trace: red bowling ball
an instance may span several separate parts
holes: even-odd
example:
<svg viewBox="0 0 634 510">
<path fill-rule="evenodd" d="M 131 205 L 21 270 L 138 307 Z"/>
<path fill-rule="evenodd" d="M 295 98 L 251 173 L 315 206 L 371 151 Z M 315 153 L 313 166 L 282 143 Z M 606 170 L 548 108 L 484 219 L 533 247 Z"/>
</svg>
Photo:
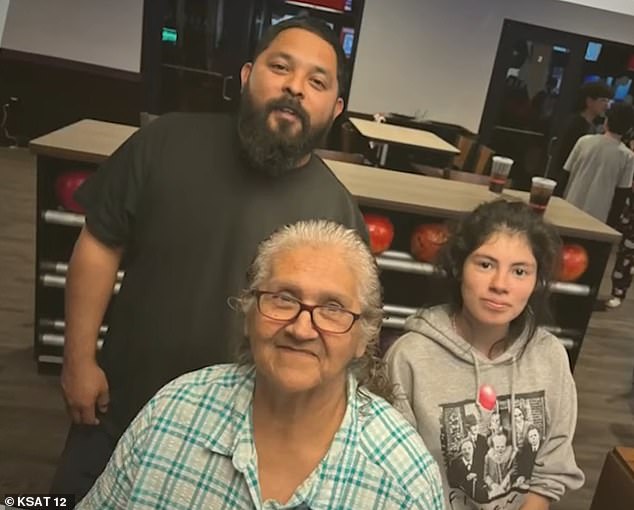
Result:
<svg viewBox="0 0 634 510">
<path fill-rule="evenodd" d="M 363 216 L 370 238 L 370 245 L 372 253 L 377 255 L 389 249 L 394 237 L 394 226 L 388 217 L 376 214 L 365 213 Z"/>
<path fill-rule="evenodd" d="M 416 227 L 411 236 L 410 243 L 410 249 L 411 253 L 416 260 L 423 262 L 431 263 L 435 262 L 436 257 L 440 249 L 446 242 L 449 236 L 449 230 L 446 224 L 439 223 L 422 224 Z"/>
<path fill-rule="evenodd" d="M 576 244 L 564 244 L 561 255 L 561 264 L 558 276 L 558 280 L 565 282 L 573 282 L 579 279 L 587 270 L 589 263 L 589 259 L 587 251 L 583 246 Z"/>
<path fill-rule="evenodd" d="M 68 211 L 79 213 L 83 213 L 85 212 L 81 205 L 74 200 L 74 193 L 84 181 L 93 172 L 81 170 L 76 170 L 74 171 L 66 171 L 59 174 L 55 181 L 55 194 L 58 202 L 62 207 Z"/>
</svg>

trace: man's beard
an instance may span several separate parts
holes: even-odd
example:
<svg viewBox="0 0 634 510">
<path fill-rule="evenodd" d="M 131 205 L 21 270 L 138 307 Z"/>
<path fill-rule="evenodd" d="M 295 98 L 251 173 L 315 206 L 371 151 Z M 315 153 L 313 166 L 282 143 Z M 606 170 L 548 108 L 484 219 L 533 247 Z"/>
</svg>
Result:
<svg viewBox="0 0 634 510">
<path fill-rule="evenodd" d="M 253 168 L 267 175 L 276 177 L 298 167 L 304 158 L 323 143 L 334 119 L 320 126 L 311 126 L 310 118 L 308 114 L 298 101 L 287 95 L 270 101 L 260 108 L 255 106 L 247 85 L 243 91 L 238 116 L 238 133 L 245 157 Z M 293 133 L 294 124 L 283 119 L 278 120 L 277 129 L 272 129 L 268 123 L 270 114 L 284 108 L 292 110 L 296 115 L 301 125 L 298 133 Z"/>
</svg>

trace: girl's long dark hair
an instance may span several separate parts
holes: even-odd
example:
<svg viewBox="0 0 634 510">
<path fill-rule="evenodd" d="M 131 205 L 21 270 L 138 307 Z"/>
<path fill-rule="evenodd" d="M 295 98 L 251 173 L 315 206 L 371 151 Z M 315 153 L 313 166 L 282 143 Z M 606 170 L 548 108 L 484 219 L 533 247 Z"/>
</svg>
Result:
<svg viewBox="0 0 634 510">
<path fill-rule="evenodd" d="M 461 311 L 463 304 L 461 285 L 463 267 L 468 256 L 481 246 L 493 235 L 500 232 L 524 235 L 537 262 L 537 282 L 534 290 L 521 314 L 511 322 L 507 342 L 513 342 L 527 329 L 529 342 L 534 335 L 538 326 L 549 318 L 549 283 L 558 270 L 562 243 L 558 233 L 552 225 L 544 221 L 542 217 L 534 213 L 525 202 L 497 200 L 482 204 L 451 227 L 451 235 L 439 254 L 437 265 L 445 273 L 449 304 L 453 312 Z"/>
</svg>

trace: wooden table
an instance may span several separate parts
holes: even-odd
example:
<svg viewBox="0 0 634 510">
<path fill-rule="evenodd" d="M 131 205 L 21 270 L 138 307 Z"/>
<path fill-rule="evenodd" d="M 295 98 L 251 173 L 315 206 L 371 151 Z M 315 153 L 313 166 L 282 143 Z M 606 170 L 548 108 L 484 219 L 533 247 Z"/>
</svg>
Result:
<svg viewBox="0 0 634 510">
<path fill-rule="evenodd" d="M 486 186 L 370 167 L 351 163 L 326 160 L 328 165 L 342 182 L 363 205 L 420 214 L 451 218 L 458 217 L 474 209 L 477 205 L 500 197 L 528 201 L 529 193 L 516 190 L 506 190 L 500 195 L 490 192 Z M 561 235 L 606 242 L 612 244 L 618 242 L 621 236 L 618 232 L 559 197 L 552 197 L 544 216 L 545 220 L 555 225 Z"/>
<path fill-rule="evenodd" d="M 428 151 L 437 152 L 451 155 L 455 155 L 460 153 L 459 149 L 446 142 L 432 132 L 362 119 L 356 118 L 350 118 L 349 120 L 362 136 L 368 139 L 382 144 L 382 148 L 380 156 L 380 166 L 384 166 L 387 158 L 388 144 L 393 143 L 414 147 Z"/>
<path fill-rule="evenodd" d="M 128 138 L 138 129 L 137 127 L 86 119 L 60 129 L 31 141 L 29 145 L 30 149 L 39 156 L 48 156 L 72 160 L 97 163 L 101 162 L 111 154 Z"/>
<path fill-rule="evenodd" d="M 628 447 L 617 447 L 608 454 L 603 467 L 590 510 L 632 510 L 634 507 L 634 448 Z"/>
</svg>

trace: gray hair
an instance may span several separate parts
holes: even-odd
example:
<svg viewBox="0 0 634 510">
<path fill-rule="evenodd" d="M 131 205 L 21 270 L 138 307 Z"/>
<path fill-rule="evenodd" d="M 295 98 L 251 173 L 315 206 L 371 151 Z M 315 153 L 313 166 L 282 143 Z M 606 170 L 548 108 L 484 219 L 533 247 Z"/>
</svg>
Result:
<svg viewBox="0 0 634 510">
<path fill-rule="evenodd" d="M 341 249 L 351 268 L 356 273 L 358 284 L 358 297 L 361 304 L 361 314 L 360 323 L 362 339 L 366 344 L 365 354 L 354 361 L 351 366 L 360 386 L 365 386 L 371 391 L 392 402 L 392 384 L 388 380 L 384 364 L 379 357 L 379 335 L 382 323 L 382 290 L 376 260 L 365 243 L 356 231 L 330 220 L 304 220 L 280 228 L 258 246 L 257 254 L 249 269 L 247 287 L 240 295 L 240 308 L 245 315 L 251 311 L 256 301 L 252 291 L 257 289 L 270 277 L 274 260 L 281 252 L 300 247 L 310 246 L 317 247 L 329 246 Z M 238 347 L 238 363 L 243 364 L 253 364 L 253 359 L 248 338 L 245 337 Z"/>
</svg>

